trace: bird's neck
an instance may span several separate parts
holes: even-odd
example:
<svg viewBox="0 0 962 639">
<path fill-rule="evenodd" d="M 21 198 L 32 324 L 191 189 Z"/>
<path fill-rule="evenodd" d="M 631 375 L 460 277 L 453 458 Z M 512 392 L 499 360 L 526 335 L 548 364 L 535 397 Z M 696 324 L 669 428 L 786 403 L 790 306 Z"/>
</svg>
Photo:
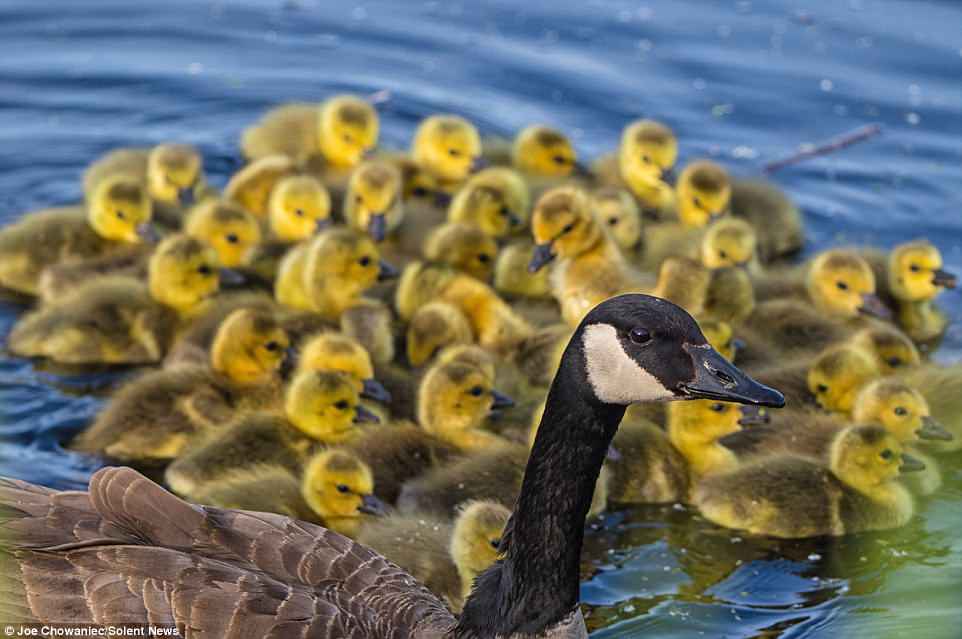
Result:
<svg viewBox="0 0 962 639">
<path fill-rule="evenodd" d="M 480 576 L 462 614 L 457 636 L 483 639 L 538 634 L 569 616 L 579 602 L 579 569 L 585 522 L 598 476 L 610 443 L 624 414 L 625 407 L 599 403 L 590 393 L 581 350 L 569 348 L 549 392 L 545 411 L 528 461 L 520 494 L 502 541 L 503 560 Z"/>
</svg>

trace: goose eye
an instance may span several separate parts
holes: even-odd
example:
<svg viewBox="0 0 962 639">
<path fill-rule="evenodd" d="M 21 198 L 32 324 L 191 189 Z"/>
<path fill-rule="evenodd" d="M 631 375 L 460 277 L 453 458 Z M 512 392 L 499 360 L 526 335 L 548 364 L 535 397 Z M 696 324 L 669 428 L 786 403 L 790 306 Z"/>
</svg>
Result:
<svg viewBox="0 0 962 639">
<path fill-rule="evenodd" d="M 483 395 L 484 391 L 483 387 L 479 386 L 475 386 L 469 390 L 469 393 L 473 396 L 477 397 Z"/>
<path fill-rule="evenodd" d="M 239 242 L 239 237 L 234 233 L 230 233 L 225 236 L 225 238 L 229 243 L 234 244 L 235 244 Z"/>
<path fill-rule="evenodd" d="M 618 224 L 619 220 L 618 218 L 612 217 L 613 218 L 609 218 L 608 222 L 609 226 L 615 226 Z"/>
<path fill-rule="evenodd" d="M 908 414 L 908 410 L 905 407 L 899 406 L 894 409 L 894 411 L 895 415 L 900 416 L 904 416 Z"/>
<path fill-rule="evenodd" d="M 478 261 L 482 263 L 482 264 L 486 264 L 490 262 L 491 259 L 489 255 L 485 254 L 479 254 L 477 257 Z"/>
<path fill-rule="evenodd" d="M 117 210 L 115 214 L 117 218 L 122 220 L 126 218 L 126 216 L 124 212 L 120 210 Z"/>
<path fill-rule="evenodd" d="M 910 271 L 915 272 L 919 272 L 921 269 L 919 265 L 917 264 L 911 264 L 909 268 L 910 268 Z"/>
<path fill-rule="evenodd" d="M 206 265 L 201 265 L 197 270 L 199 274 L 206 276 L 211 274 L 212 270 L 210 266 Z"/>
<path fill-rule="evenodd" d="M 278 342 L 274 341 L 269 341 L 265 346 L 265 348 L 269 351 L 273 352 L 279 350 L 280 346 Z"/>
<path fill-rule="evenodd" d="M 710 406 L 712 411 L 719 412 L 724 412 L 726 408 L 726 406 L 722 403 L 715 403 Z"/>
<path fill-rule="evenodd" d="M 893 451 L 889 449 L 885 449 L 879 454 L 882 459 L 887 461 L 893 459 L 894 455 Z"/>
<path fill-rule="evenodd" d="M 341 493 L 348 493 L 350 489 L 347 485 L 343 484 L 338 484 L 336 487 L 337 491 Z"/>
<path fill-rule="evenodd" d="M 298 208 L 294 210 L 294 214 L 299 217 L 303 217 L 304 213 L 303 209 L 299 208 Z"/>
<path fill-rule="evenodd" d="M 848 290 L 849 287 L 847 283 L 843 281 L 838 281 L 837 280 L 836 285 L 838 289 L 844 291 Z"/>
<path fill-rule="evenodd" d="M 499 549 L 501 540 L 499 538 L 495 539 L 491 539 L 490 542 L 491 546 L 496 550 L 498 550 Z"/>
<path fill-rule="evenodd" d="M 651 339 L 651 335 L 648 330 L 640 327 L 635 327 L 629 333 L 629 339 L 634 343 L 639 345 L 648 343 Z"/>
<path fill-rule="evenodd" d="M 339 410 L 347 410 L 350 406 L 348 401 L 346 400 L 340 400 L 334 403 L 334 407 L 338 409 Z"/>
<path fill-rule="evenodd" d="M 896 356 L 892 356 L 894 357 L 889 357 L 886 361 L 888 365 L 894 368 L 903 365 L 902 359 Z"/>
<path fill-rule="evenodd" d="M 816 387 L 817 392 L 820 393 L 824 393 L 828 391 L 828 386 L 824 384 L 818 384 Z"/>
<path fill-rule="evenodd" d="M 364 256 L 359 259 L 358 262 L 362 267 L 367 267 L 371 264 L 372 260 L 369 256 Z"/>
</svg>

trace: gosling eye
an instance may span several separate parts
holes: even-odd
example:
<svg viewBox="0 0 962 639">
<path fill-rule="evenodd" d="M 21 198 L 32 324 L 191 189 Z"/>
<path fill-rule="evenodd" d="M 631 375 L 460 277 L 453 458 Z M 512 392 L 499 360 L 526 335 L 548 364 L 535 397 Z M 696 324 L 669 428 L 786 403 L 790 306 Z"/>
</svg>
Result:
<svg viewBox="0 0 962 639">
<path fill-rule="evenodd" d="M 818 384 L 816 387 L 817 392 L 820 393 L 824 393 L 828 391 L 828 386 L 824 384 Z"/>
<path fill-rule="evenodd" d="M 350 490 L 348 486 L 344 484 L 337 484 L 336 487 L 337 491 L 341 493 L 348 493 Z"/>
<path fill-rule="evenodd" d="M 198 267 L 197 272 L 204 276 L 210 275 L 212 272 L 212 268 L 208 265 L 205 264 Z"/>
<path fill-rule="evenodd" d="M 266 350 L 273 352 L 279 350 L 280 346 L 279 342 L 273 341 L 269 341 L 265 346 Z"/>
<path fill-rule="evenodd" d="M 126 215 L 124 211 L 118 210 L 117 210 L 115 214 L 117 218 L 122 220 L 126 219 Z"/>
<path fill-rule="evenodd" d="M 894 410 L 895 415 L 900 416 L 904 416 L 908 414 L 908 410 L 904 407 L 902 406 L 897 406 Z"/>
<path fill-rule="evenodd" d="M 229 243 L 234 244 L 238 243 L 239 241 L 239 237 L 234 233 L 230 233 L 225 236 L 225 238 Z"/>
<path fill-rule="evenodd" d="M 508 217 L 510 213 L 510 212 L 509 208 L 505 205 L 503 205 L 499 210 L 499 214 L 503 217 Z"/>
<path fill-rule="evenodd" d="M 722 403 L 715 403 L 710 406 L 712 411 L 720 413 L 725 411 L 726 410 L 726 406 Z"/>
<path fill-rule="evenodd" d="M 345 142 L 349 143 L 353 143 L 354 139 L 352 135 L 345 133 L 343 135 L 342 133 L 342 138 Z"/>
<path fill-rule="evenodd" d="M 564 157 L 559 155 L 557 155 L 552 158 L 553 162 L 557 164 L 558 165 L 566 165 L 568 162 L 567 158 Z"/>
<path fill-rule="evenodd" d="M 461 155 L 461 151 L 457 149 L 448 149 L 448 152 L 451 157 L 458 157 Z"/>
<path fill-rule="evenodd" d="M 843 281 L 837 281 L 836 283 L 836 287 L 840 290 L 845 291 L 849 289 L 849 287 L 847 283 Z"/>
<path fill-rule="evenodd" d="M 427 189 L 421 186 L 413 187 L 412 195 L 416 197 L 422 197 L 427 195 Z"/>
<path fill-rule="evenodd" d="M 881 459 L 888 461 L 894 457 L 894 452 L 890 449 L 884 449 L 880 454 Z"/>
<path fill-rule="evenodd" d="M 727 259 L 728 256 L 726 251 L 724 250 L 720 250 L 719 253 L 719 257 L 723 259 Z"/>
<path fill-rule="evenodd" d="M 367 267 L 372 263 L 372 259 L 368 256 L 362 256 L 358 261 L 359 265 L 363 267 Z"/>
<path fill-rule="evenodd" d="M 478 261 L 483 264 L 487 264 L 491 261 L 491 257 L 489 255 L 485 254 L 479 254 L 477 257 Z"/>
<path fill-rule="evenodd" d="M 698 208 L 703 208 L 702 202 L 698 196 L 693 196 L 692 201 L 693 205 Z"/>
<path fill-rule="evenodd" d="M 635 327 L 630 330 L 628 336 L 631 342 L 638 345 L 646 344 L 651 341 L 651 334 L 647 329 L 640 327 Z"/>
<path fill-rule="evenodd" d="M 911 264 L 909 268 L 911 272 L 918 272 L 922 269 L 921 268 L 918 264 Z"/>
<path fill-rule="evenodd" d="M 363 204 L 363 200 L 362 196 L 358 194 L 359 195 L 355 195 L 355 201 L 357 205 L 361 205 Z"/>
<path fill-rule="evenodd" d="M 497 539 L 491 539 L 490 542 L 491 546 L 496 550 L 498 550 L 500 546 L 500 542 L 501 542 L 500 538 L 495 538 Z"/>
<path fill-rule="evenodd" d="M 641 156 L 641 158 L 642 162 L 646 164 L 651 164 L 651 159 L 649 155 L 645 154 Z"/>
<path fill-rule="evenodd" d="M 566 234 L 572 231 L 574 227 L 574 223 L 569 223 L 562 228 L 561 234 Z"/>
<path fill-rule="evenodd" d="M 305 214 L 303 210 L 304 209 L 298 208 L 294 210 L 294 214 L 299 217 L 303 217 Z"/>
<path fill-rule="evenodd" d="M 481 396 L 484 392 L 484 388 L 480 386 L 473 386 L 469 391 L 469 393 L 473 396 L 477 397 Z"/>
<path fill-rule="evenodd" d="M 613 217 L 608 219 L 608 222 L 609 226 L 615 226 L 619 223 L 619 219 L 615 217 Z"/>
<path fill-rule="evenodd" d="M 904 365 L 902 359 L 896 356 L 891 357 L 887 358 L 886 362 L 890 366 L 894 368 Z"/>
<path fill-rule="evenodd" d="M 339 410 L 346 410 L 351 406 L 347 400 L 339 400 L 332 405 Z"/>
</svg>

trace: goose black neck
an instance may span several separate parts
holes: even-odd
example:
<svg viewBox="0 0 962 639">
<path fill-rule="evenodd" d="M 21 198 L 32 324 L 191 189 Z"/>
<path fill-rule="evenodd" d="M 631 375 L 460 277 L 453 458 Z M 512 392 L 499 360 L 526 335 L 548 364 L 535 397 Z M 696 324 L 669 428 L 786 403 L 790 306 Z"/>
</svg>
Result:
<svg viewBox="0 0 962 639">
<path fill-rule="evenodd" d="M 579 330 L 567 349 L 549 392 L 545 409 L 527 465 L 520 494 L 502 541 L 503 560 L 478 577 L 474 591 L 464 606 L 456 636 L 483 639 L 538 634 L 567 617 L 579 602 L 579 569 L 585 523 L 597 479 L 612 439 L 624 414 L 625 407 L 601 403 L 594 395 L 588 383 Z"/>
</svg>

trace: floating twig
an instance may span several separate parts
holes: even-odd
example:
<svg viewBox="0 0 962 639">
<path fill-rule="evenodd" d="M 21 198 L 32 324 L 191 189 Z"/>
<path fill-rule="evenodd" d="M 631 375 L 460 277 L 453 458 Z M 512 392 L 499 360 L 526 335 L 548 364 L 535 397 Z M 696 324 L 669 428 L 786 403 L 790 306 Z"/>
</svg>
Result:
<svg viewBox="0 0 962 639">
<path fill-rule="evenodd" d="M 766 174 L 770 174 L 788 166 L 793 165 L 806 159 L 829 154 L 857 143 L 871 138 L 881 133 L 881 127 L 878 123 L 859 127 L 859 128 L 831 139 L 823 144 L 812 146 L 806 146 L 788 157 L 765 164 L 762 170 Z"/>
</svg>

